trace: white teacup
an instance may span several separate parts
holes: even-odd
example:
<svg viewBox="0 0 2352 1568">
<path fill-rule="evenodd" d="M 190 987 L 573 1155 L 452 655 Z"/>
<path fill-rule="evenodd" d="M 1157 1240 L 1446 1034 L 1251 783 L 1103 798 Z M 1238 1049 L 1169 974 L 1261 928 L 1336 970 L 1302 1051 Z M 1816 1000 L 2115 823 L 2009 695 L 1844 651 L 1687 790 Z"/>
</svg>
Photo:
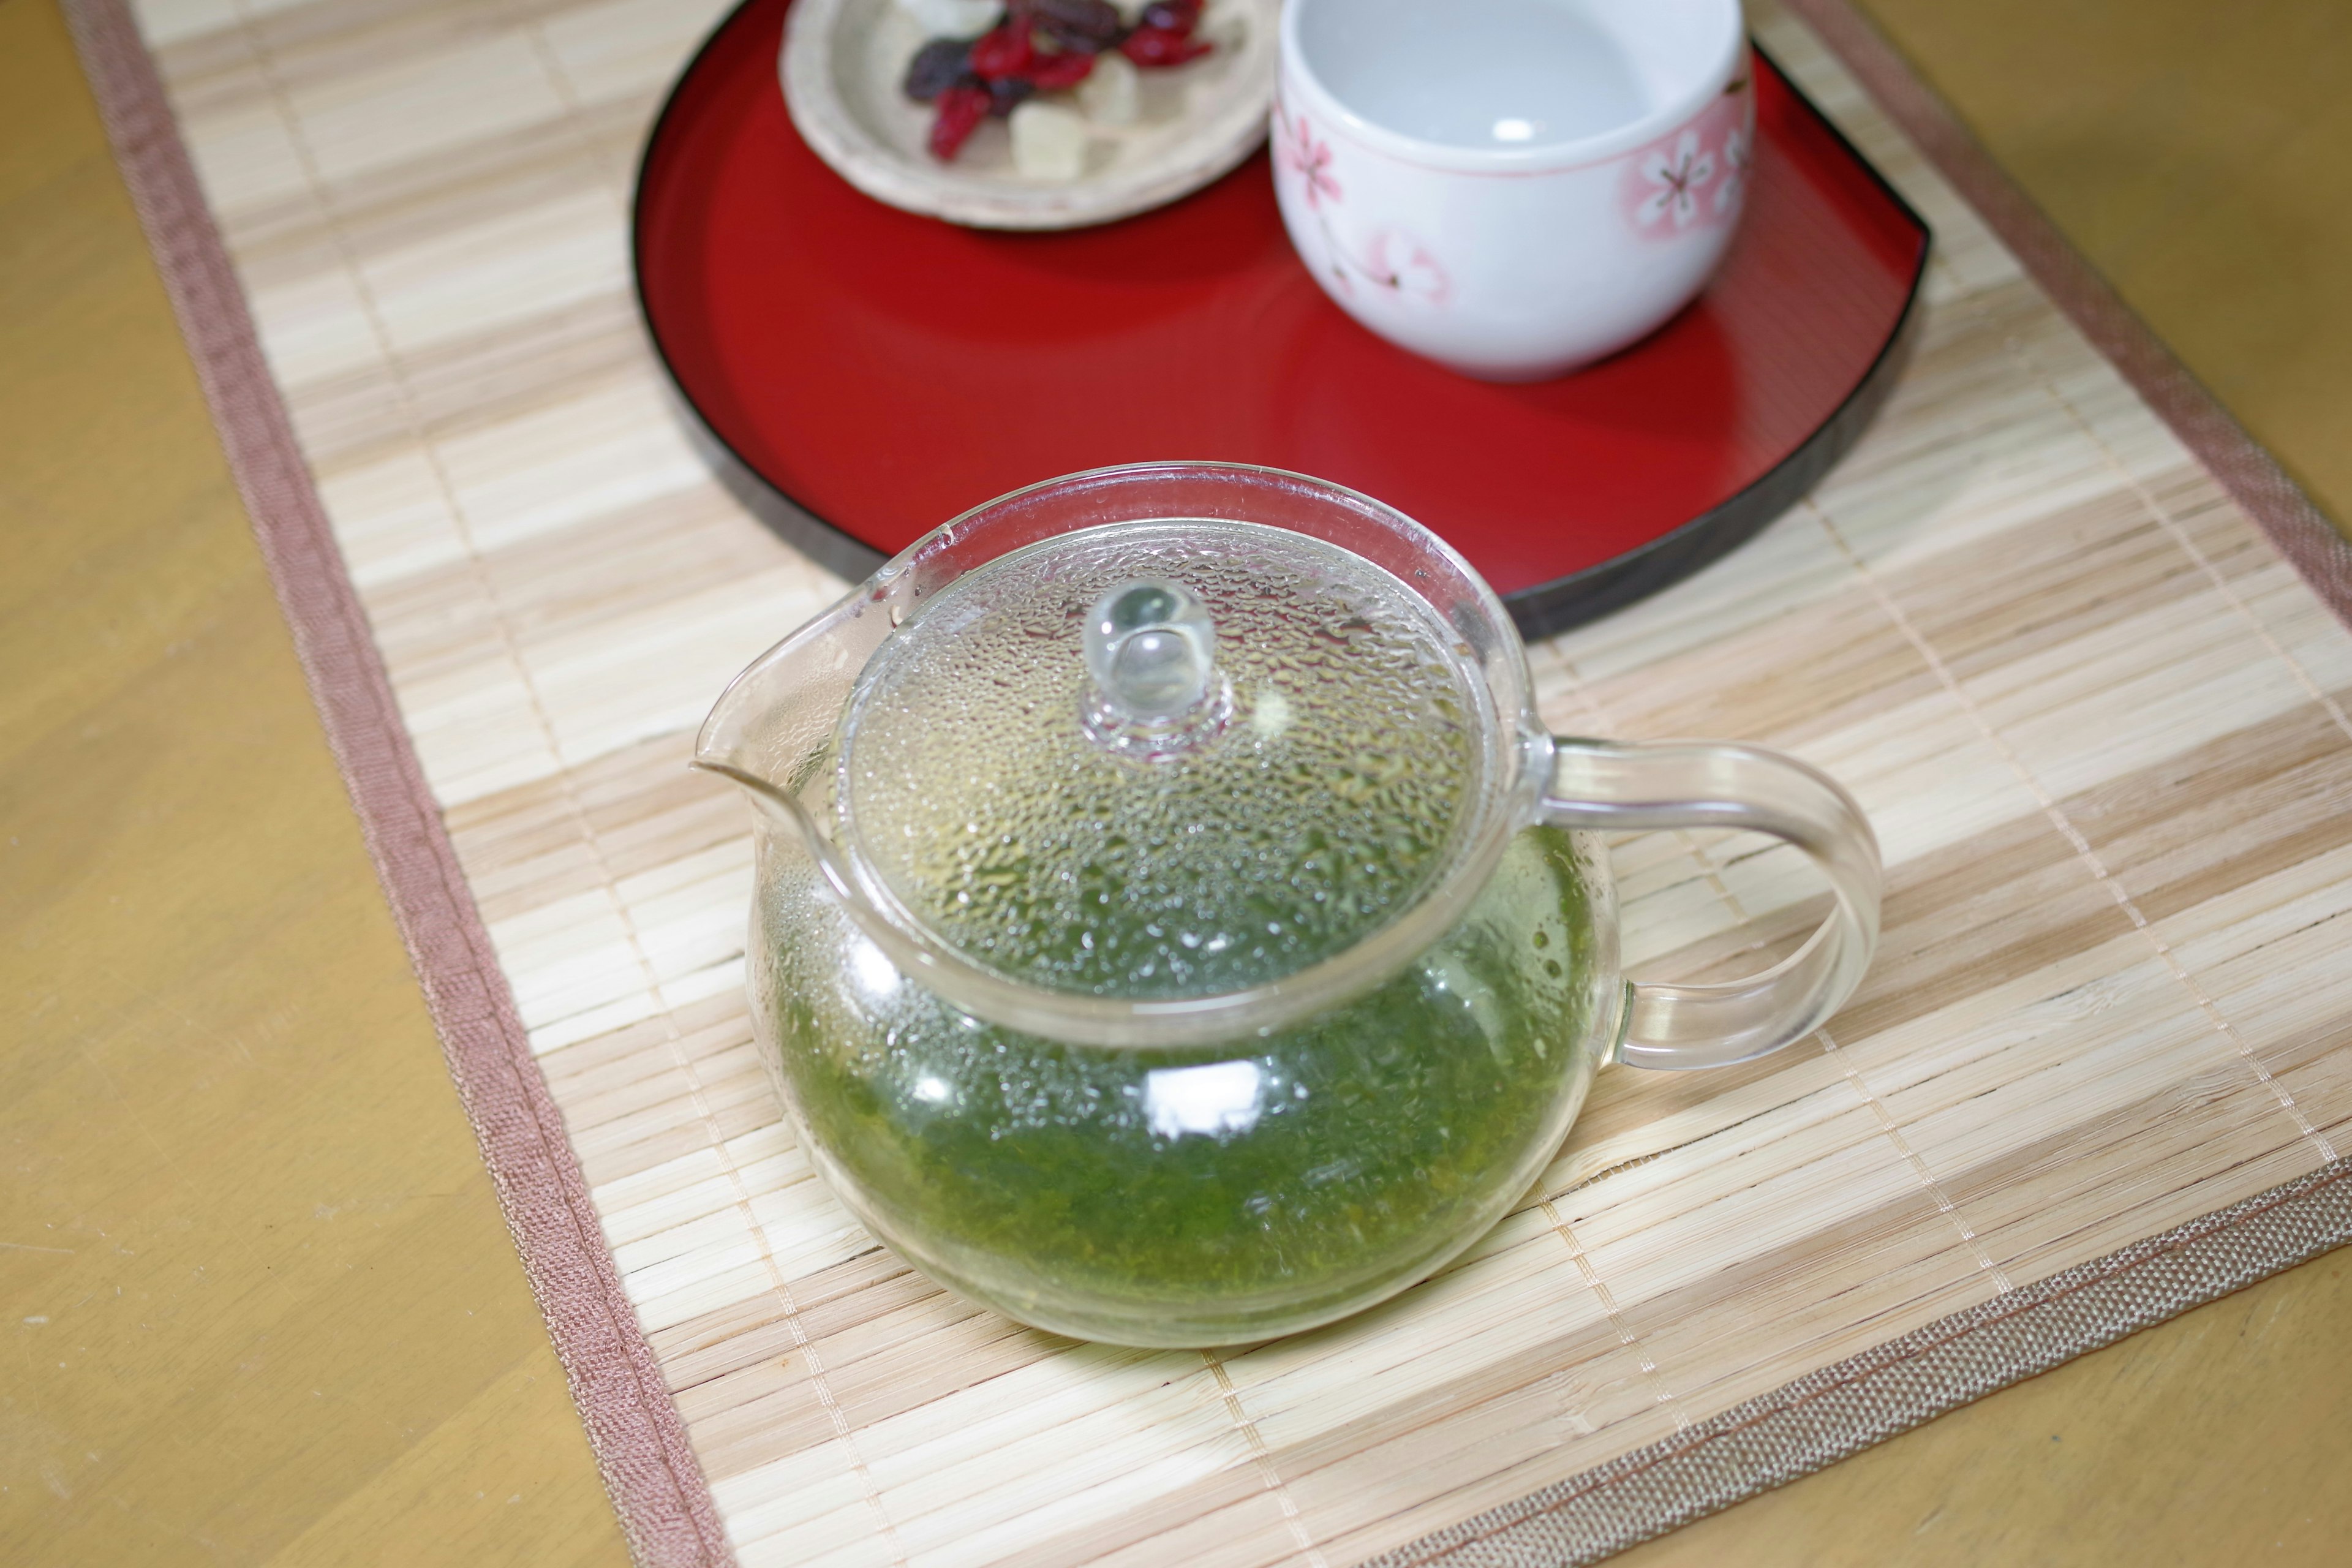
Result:
<svg viewBox="0 0 2352 1568">
<path fill-rule="evenodd" d="M 1279 84 L 1274 128 L 1276 191 L 1291 239 L 1326 292 L 1361 323 L 1391 342 L 1476 378 L 1524 382 L 1552 376 L 1624 347 L 1664 323 L 1699 292 L 1722 259 L 1744 205 L 1754 143 L 1754 95 L 1739 0 L 1289 0 L 1281 22 Z"/>
</svg>

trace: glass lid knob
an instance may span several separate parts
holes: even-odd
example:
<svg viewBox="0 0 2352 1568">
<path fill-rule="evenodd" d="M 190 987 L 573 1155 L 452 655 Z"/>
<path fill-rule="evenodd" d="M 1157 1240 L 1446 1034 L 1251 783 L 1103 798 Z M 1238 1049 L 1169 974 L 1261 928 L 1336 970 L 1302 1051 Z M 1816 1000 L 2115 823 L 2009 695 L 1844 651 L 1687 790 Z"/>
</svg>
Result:
<svg viewBox="0 0 2352 1568">
<path fill-rule="evenodd" d="M 1159 578 L 1128 582 L 1105 594 L 1091 608 L 1084 631 L 1084 658 L 1091 686 L 1086 705 L 1087 728 L 1098 740 L 1123 749 L 1150 739 L 1153 752 L 1202 740 L 1220 727 L 1231 706 L 1230 689 L 1214 666 L 1216 631 L 1205 603 L 1183 585 Z"/>
</svg>

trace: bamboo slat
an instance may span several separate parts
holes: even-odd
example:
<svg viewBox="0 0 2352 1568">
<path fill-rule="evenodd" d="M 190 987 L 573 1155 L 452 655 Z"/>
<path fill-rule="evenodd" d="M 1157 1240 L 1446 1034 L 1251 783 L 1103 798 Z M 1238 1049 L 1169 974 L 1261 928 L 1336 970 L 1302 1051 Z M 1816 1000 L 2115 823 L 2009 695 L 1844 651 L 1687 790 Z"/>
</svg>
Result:
<svg viewBox="0 0 2352 1568">
<path fill-rule="evenodd" d="M 750 851 L 740 806 L 682 766 L 699 716 L 733 670 L 842 590 L 730 500 L 680 434 L 633 314 L 625 258 L 627 172 L 660 94 L 720 8 L 713 0 L 145 0 L 138 6 L 453 841 L 587 1177 L 611 1247 L 745 1564 L 1349 1564 L 1574 1474 L 1843 1358 L 2314 1169 L 2352 1145 L 2352 638 L 1801 24 L 1759 7 L 1766 44 L 1933 224 L 1938 241 L 1915 354 L 1881 420 L 1839 470 L 1749 548 L 1658 598 L 1531 651 L 1548 717 L 1563 730 L 1745 737 L 1792 749 L 1845 780 L 1873 812 L 1890 867 L 1885 948 L 1863 991 L 1816 1042 L 1740 1069 L 1685 1077 L 1610 1072 L 1530 1201 L 1440 1278 L 1354 1323 L 1238 1353 L 1147 1353 L 1075 1345 L 1016 1328 L 930 1288 L 875 1245 L 814 1180 L 754 1060 L 740 978 Z M 1658 974 L 1742 967 L 1810 921 L 1815 891 L 1787 853 L 1699 834 L 1620 843 L 1629 957 Z"/>
</svg>

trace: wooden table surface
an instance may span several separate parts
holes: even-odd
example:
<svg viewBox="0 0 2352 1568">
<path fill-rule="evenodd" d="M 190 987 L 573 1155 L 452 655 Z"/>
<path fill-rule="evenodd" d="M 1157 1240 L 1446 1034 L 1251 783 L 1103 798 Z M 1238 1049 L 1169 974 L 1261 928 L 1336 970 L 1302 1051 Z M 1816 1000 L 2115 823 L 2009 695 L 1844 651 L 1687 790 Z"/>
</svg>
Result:
<svg viewBox="0 0 2352 1568">
<path fill-rule="evenodd" d="M 0 0 L 0 1329 L 16 1346 L 0 1364 L 0 1564 L 622 1563 L 625 1554 L 311 709 L 258 556 L 52 0 Z M 2352 300 L 2334 285 L 2352 235 L 2351 9 L 2329 0 L 2208 6 L 2202 0 L 1873 0 L 1872 7 L 2081 244 L 2340 520 L 2352 508 Z M 1689 1563 L 2341 1563 L 2352 1536 L 2352 1254 L 2336 1254 L 2078 1362 L 1619 1559 L 1646 1568 Z"/>
</svg>

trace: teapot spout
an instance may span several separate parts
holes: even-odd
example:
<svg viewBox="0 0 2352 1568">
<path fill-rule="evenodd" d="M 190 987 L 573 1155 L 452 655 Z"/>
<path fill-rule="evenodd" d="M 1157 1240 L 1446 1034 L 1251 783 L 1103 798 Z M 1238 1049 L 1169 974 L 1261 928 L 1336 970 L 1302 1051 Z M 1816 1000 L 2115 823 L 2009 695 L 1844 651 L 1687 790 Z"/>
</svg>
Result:
<svg viewBox="0 0 2352 1568">
<path fill-rule="evenodd" d="M 794 794 L 724 762 L 696 757 L 689 766 L 729 779 L 743 789 L 755 811 L 789 834 L 808 851 L 835 896 L 849 908 L 862 928 L 868 923 L 866 900 L 859 894 L 832 842 L 814 820 L 806 805 Z"/>
<path fill-rule="evenodd" d="M 808 853 L 826 884 L 856 924 L 904 964 L 922 962 L 923 955 L 895 931 L 856 889 L 846 863 L 803 797 L 830 755 L 834 734 L 858 673 L 892 628 L 887 570 L 763 654 L 732 681 L 705 721 L 689 766 L 726 778 L 741 788 L 756 814 Z"/>
<path fill-rule="evenodd" d="M 763 791 L 797 794 L 823 762 L 837 721 L 866 658 L 891 631 L 888 595 L 869 582 L 768 650 L 732 680 L 707 718 L 696 742 L 692 765 L 731 778 L 758 797 Z"/>
</svg>

